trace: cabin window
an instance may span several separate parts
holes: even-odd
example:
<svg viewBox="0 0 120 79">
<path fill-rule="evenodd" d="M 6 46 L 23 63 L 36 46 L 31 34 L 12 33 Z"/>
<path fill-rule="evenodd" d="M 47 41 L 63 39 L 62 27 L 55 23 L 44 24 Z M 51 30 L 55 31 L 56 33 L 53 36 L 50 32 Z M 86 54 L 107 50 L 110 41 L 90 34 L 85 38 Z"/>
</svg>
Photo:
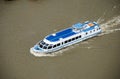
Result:
<svg viewBox="0 0 120 79">
<path fill-rule="evenodd" d="M 52 47 L 53 46 L 49 46 L 48 49 L 51 49 Z"/>
<path fill-rule="evenodd" d="M 81 35 L 78 37 L 81 38 Z"/>
<path fill-rule="evenodd" d="M 74 38 L 72 38 L 72 41 L 76 39 Z"/>
<path fill-rule="evenodd" d="M 40 44 L 39 46 L 42 48 L 44 46 Z"/>
<path fill-rule="evenodd" d="M 58 43 L 57 46 L 60 46 L 60 43 Z"/>
<path fill-rule="evenodd" d="M 43 41 L 40 42 L 44 45 L 46 43 Z"/>
<path fill-rule="evenodd" d="M 98 31 L 100 28 L 97 28 Z"/>
<path fill-rule="evenodd" d="M 92 31 L 89 32 L 92 33 Z"/>
<path fill-rule="evenodd" d="M 93 30 L 94 32 L 96 31 L 94 30 Z"/>
<path fill-rule="evenodd" d="M 78 37 L 75 38 L 78 39 Z"/>
<path fill-rule="evenodd" d="M 68 41 L 65 41 L 66 44 Z"/>
<path fill-rule="evenodd" d="M 86 36 L 88 34 L 86 31 Z"/>
<path fill-rule="evenodd" d="M 50 44 L 45 44 L 47 46 Z"/>
<path fill-rule="evenodd" d="M 47 49 L 46 45 L 45 47 L 44 45 L 43 49 Z"/>
<path fill-rule="evenodd" d="M 52 47 L 55 48 L 57 46 L 55 45 Z"/>
<path fill-rule="evenodd" d="M 98 31 L 100 28 L 97 28 Z"/>
<path fill-rule="evenodd" d="M 69 39 L 68 42 L 71 42 L 71 39 Z"/>
</svg>

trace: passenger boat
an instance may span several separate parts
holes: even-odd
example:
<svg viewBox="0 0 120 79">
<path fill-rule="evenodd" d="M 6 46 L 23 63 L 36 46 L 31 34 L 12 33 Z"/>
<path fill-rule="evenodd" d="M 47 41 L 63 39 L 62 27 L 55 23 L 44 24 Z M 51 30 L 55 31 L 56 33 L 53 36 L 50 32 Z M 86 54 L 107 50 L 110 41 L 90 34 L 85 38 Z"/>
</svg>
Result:
<svg viewBox="0 0 120 79">
<path fill-rule="evenodd" d="M 77 23 L 73 25 L 72 26 L 57 32 L 49 35 L 44 38 L 44 39 L 40 41 L 30 49 L 30 52 L 33 53 L 51 53 L 53 52 L 61 49 L 74 44 L 82 41 L 89 38 L 96 36 L 100 33 L 102 32 L 101 28 L 100 28 L 98 23 L 89 21 L 87 21 L 83 23 Z"/>
</svg>

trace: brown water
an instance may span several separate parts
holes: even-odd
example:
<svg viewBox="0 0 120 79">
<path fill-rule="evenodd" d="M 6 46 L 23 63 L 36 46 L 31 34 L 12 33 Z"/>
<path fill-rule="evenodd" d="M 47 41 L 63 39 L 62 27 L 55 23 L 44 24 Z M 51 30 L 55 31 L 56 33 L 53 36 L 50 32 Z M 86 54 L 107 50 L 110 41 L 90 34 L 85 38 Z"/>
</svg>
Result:
<svg viewBox="0 0 120 79">
<path fill-rule="evenodd" d="M 0 79 L 120 79 L 120 60 L 120 46 L 120 36 L 120 1 L 118 0 L 12 0 L 14 1 L 3 2 L 5 1 L 0 1 L 0 53 Z M 96 21 L 101 24 L 100 25 L 104 32 L 97 37 L 96 37 L 77 44 L 57 52 L 51 55 L 38 55 L 37 57 L 33 55 L 29 52 L 29 49 L 40 40 L 44 38 L 46 35 L 60 30 L 68 27 L 75 23 L 79 22 L 83 22 L 87 20 L 88 20 Z"/>
</svg>

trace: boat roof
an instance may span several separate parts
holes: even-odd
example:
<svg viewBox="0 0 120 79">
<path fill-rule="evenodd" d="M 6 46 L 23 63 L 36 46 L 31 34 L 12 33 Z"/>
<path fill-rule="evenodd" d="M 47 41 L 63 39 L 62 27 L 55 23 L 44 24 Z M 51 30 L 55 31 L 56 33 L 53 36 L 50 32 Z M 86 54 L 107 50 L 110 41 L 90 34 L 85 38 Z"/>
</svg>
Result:
<svg viewBox="0 0 120 79">
<path fill-rule="evenodd" d="M 81 24 L 83 23 L 77 23 L 73 25 L 73 26 L 60 31 L 50 35 L 46 36 L 45 39 L 51 42 L 55 42 L 60 40 L 63 39 L 64 39 L 73 35 L 77 34 L 77 32 L 75 32 L 74 33 L 73 28 L 82 29 L 80 28 L 85 27 L 83 26 L 87 24 L 91 22 L 87 22 L 85 23 Z M 91 28 L 87 28 L 81 31 L 86 32 L 95 28 L 94 27 L 95 26 L 97 25 L 94 23 L 93 27 L 89 27 Z"/>
<path fill-rule="evenodd" d="M 59 31 L 59 32 L 49 35 L 44 39 L 46 39 L 52 42 L 59 41 L 57 40 L 64 39 L 75 34 L 77 34 L 71 30 L 73 29 L 71 28 L 67 28 L 67 29 Z"/>
<path fill-rule="evenodd" d="M 83 27 L 83 24 L 81 23 L 77 23 L 75 24 L 71 27 L 79 29 Z"/>
</svg>

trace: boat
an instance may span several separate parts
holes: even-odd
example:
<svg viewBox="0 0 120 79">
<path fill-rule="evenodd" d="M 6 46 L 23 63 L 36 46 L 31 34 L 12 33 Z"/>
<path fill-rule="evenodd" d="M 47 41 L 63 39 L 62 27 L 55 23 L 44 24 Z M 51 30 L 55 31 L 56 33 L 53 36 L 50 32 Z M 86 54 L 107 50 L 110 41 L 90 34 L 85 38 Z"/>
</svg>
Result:
<svg viewBox="0 0 120 79">
<path fill-rule="evenodd" d="M 97 22 L 87 21 L 83 23 L 77 23 L 72 25 L 72 26 L 57 32 L 46 36 L 45 37 L 43 40 L 41 40 L 31 48 L 30 47 L 30 52 L 33 53 L 44 53 L 46 54 L 54 52 L 66 47 L 67 47 L 76 43 L 80 42 L 89 38 L 95 37 L 96 36 L 102 32 L 101 28 L 100 28 L 98 23 Z"/>
</svg>

